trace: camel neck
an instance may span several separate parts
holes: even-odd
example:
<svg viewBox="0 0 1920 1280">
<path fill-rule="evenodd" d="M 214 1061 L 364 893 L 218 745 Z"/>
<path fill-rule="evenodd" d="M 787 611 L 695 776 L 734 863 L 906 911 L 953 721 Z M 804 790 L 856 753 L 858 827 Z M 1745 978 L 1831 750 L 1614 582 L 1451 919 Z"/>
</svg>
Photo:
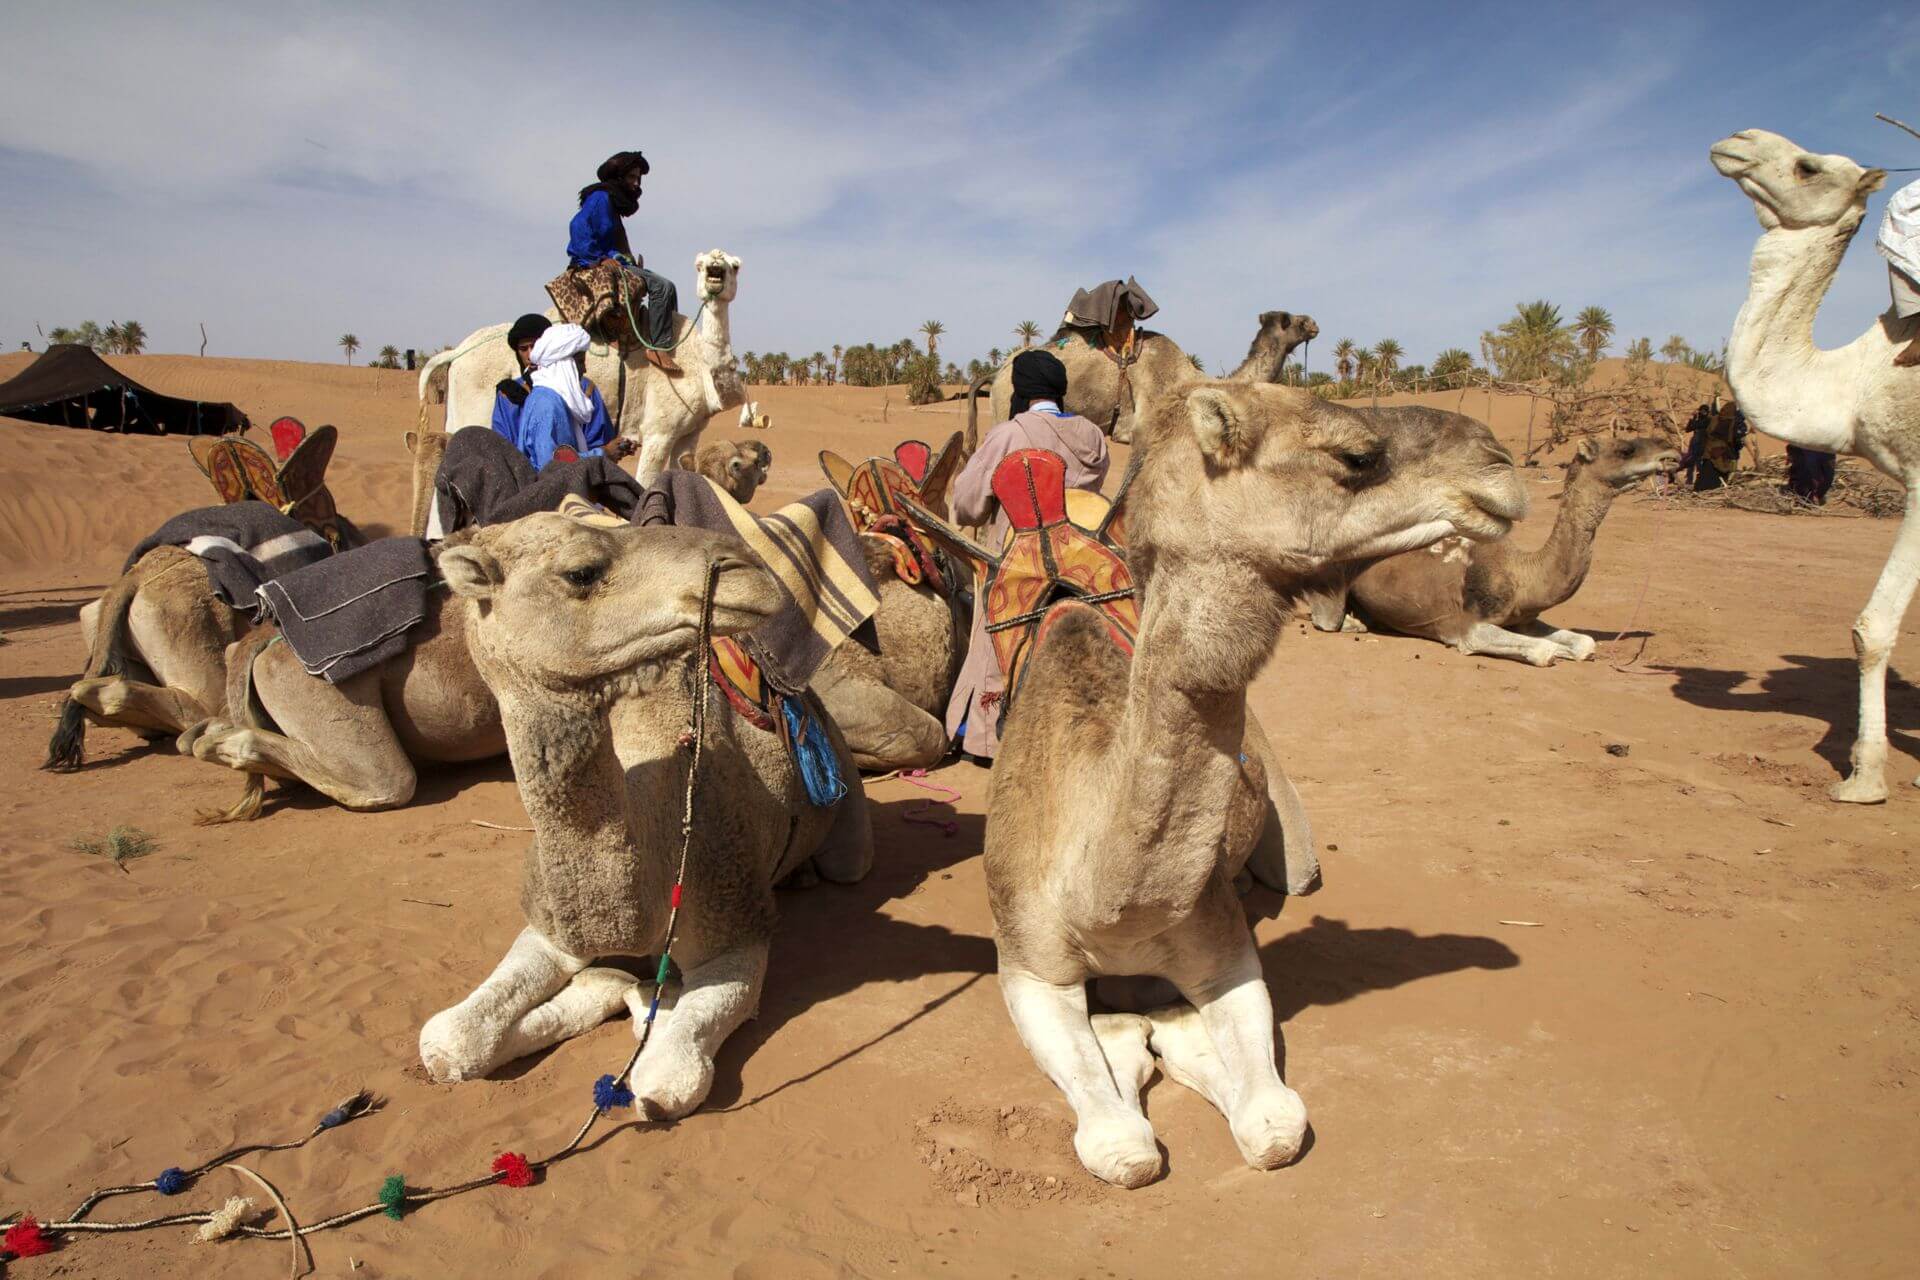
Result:
<svg viewBox="0 0 1920 1280">
<path fill-rule="evenodd" d="M 1591 566 L 1593 541 L 1617 494 L 1613 487 L 1581 465 L 1569 476 L 1555 523 L 1545 543 L 1521 561 L 1527 571 L 1519 575 L 1516 611 L 1533 616 L 1564 601 L 1577 592 Z"/>
<path fill-rule="evenodd" d="M 1854 216 L 1832 227 L 1773 228 L 1759 238 L 1752 256 L 1748 297 L 1738 312 L 1728 347 L 1728 376 L 1743 410 L 1758 429 L 1783 440 L 1828 450 L 1848 451 L 1852 440 L 1851 398 L 1842 385 L 1848 374 L 1845 363 L 1814 347 L 1814 319 L 1860 220 Z M 1823 385 L 1830 371 L 1834 386 Z"/>
<path fill-rule="evenodd" d="M 629 858 L 631 842 L 624 775 L 614 748 L 608 709 L 598 700 L 579 693 L 558 693 L 542 689 L 537 698 L 500 697 L 502 720 L 523 804 L 534 825 L 544 857 Z"/>
</svg>

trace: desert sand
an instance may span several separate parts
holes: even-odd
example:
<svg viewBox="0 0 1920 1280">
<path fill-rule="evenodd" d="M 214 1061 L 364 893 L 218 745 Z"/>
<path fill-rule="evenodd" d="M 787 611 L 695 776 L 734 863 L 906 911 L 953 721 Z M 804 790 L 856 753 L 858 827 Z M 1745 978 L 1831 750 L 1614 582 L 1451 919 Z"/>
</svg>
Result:
<svg viewBox="0 0 1920 1280">
<path fill-rule="evenodd" d="M 1892 522 L 1675 508 L 1636 494 L 1616 504 L 1584 590 L 1552 618 L 1605 640 L 1596 662 L 1541 671 L 1409 639 L 1290 631 L 1252 693 L 1315 819 L 1327 884 L 1309 898 L 1248 897 L 1284 1037 L 1285 1074 L 1312 1114 L 1313 1142 L 1296 1166 L 1268 1174 L 1243 1167 L 1223 1121 L 1199 1097 L 1160 1079 L 1146 1102 L 1168 1156 L 1165 1177 L 1135 1193 L 1095 1183 L 1073 1159 L 1068 1108 L 1019 1043 L 999 998 L 979 855 L 988 774 L 961 762 L 930 779 L 961 794 L 951 809 L 900 779 L 871 784 L 878 862 L 865 884 L 788 892 L 761 1014 L 727 1044 L 709 1104 L 678 1125 L 613 1125 L 529 1190 L 492 1189 L 311 1238 L 317 1274 L 331 1276 L 1141 1277 L 1238 1275 L 1903 1276 L 1920 1252 L 1913 1160 L 1920 1149 L 1920 1002 L 1914 974 L 1920 879 L 1920 692 L 1896 676 L 1889 689 L 1893 800 L 1873 809 L 1826 802 L 1854 731 L 1851 623 L 1886 555 Z M 502 1149 L 538 1154 L 564 1143 L 633 1041 L 625 1018 L 480 1083 L 431 1085 L 414 1055 L 422 1020 L 472 989 L 517 931 L 522 833 L 525 820 L 506 761 L 430 773 L 407 809 L 354 816 L 301 791 L 276 791 L 258 823 L 203 830 L 192 815 L 232 800 L 239 776 L 97 728 L 80 774 L 37 773 L 58 698 L 84 665 L 74 610 L 108 583 L 131 543 L 179 509 L 212 501 L 181 440 L 116 437 L 0 420 L 0 849 L 0 1210 L 62 1216 L 89 1190 L 195 1164 L 234 1143 L 297 1137 L 337 1098 L 365 1086 L 387 1105 L 297 1152 L 250 1158 L 305 1221 L 372 1200 L 388 1174 L 429 1185 L 479 1175 Z M 343 432 L 330 482 L 344 512 L 374 534 L 403 526 L 409 482 L 401 434 L 417 422 L 412 375 L 338 366 L 157 356 L 122 361 L 156 390 L 236 401 L 259 424 L 285 412 Z M 909 409 L 898 389 L 764 388 L 775 464 L 761 510 L 819 486 L 818 449 L 859 457 L 960 426 L 959 405 Z M 8 1275 L 245 1277 L 285 1274 L 284 1243 L 195 1244 L 178 1230 L 77 1241 Z M 70 844 L 124 822 L 152 832 L 158 849 L 121 869 Z M 1476 392 L 1429 397 L 1523 440 L 1527 404 Z M 1546 535 L 1559 471 L 1529 471 L 1537 511 L 1514 536 L 1531 546 Z M 164 1207 L 205 1208 L 253 1189 L 218 1172 Z M 150 1195 L 103 1205 L 108 1220 L 161 1211 Z M 1894 667 L 1912 671 L 1920 612 L 1909 615 Z"/>
</svg>

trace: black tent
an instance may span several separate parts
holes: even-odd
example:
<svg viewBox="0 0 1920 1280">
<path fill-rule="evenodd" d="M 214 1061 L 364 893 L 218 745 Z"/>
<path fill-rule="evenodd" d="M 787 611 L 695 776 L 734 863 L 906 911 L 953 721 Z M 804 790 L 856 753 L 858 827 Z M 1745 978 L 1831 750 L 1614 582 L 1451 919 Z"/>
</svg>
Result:
<svg viewBox="0 0 1920 1280">
<path fill-rule="evenodd" d="M 189 435 L 222 434 L 241 427 L 246 419 L 234 405 L 224 402 L 205 402 L 167 396 L 149 390 L 113 368 L 88 347 L 76 344 L 53 345 L 15 378 L 0 384 L 0 415 L 36 422 L 117 431 Z"/>
</svg>

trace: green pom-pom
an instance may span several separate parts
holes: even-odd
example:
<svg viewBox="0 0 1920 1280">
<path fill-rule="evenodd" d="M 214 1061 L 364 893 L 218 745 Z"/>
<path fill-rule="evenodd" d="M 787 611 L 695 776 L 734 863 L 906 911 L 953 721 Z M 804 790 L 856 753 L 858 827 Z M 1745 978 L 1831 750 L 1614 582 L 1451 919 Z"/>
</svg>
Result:
<svg viewBox="0 0 1920 1280">
<path fill-rule="evenodd" d="M 391 1175 L 383 1182 L 379 1195 L 379 1200 L 385 1207 L 383 1211 L 386 1216 L 397 1221 L 402 1218 L 402 1207 L 405 1196 L 405 1184 L 403 1175 Z"/>
</svg>

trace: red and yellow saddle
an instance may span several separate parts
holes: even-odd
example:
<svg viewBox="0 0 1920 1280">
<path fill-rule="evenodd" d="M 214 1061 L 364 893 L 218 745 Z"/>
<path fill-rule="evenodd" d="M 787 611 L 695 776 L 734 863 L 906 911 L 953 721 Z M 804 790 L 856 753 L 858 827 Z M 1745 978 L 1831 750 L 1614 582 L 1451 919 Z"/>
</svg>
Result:
<svg viewBox="0 0 1920 1280">
<path fill-rule="evenodd" d="M 955 432 L 937 454 L 924 441 L 908 440 L 895 447 L 893 459 L 869 458 L 856 466 L 828 449 L 818 455 L 824 473 L 847 507 L 857 533 L 884 541 L 892 552 L 897 576 L 912 585 L 924 582 L 943 595 L 952 593 L 924 530 L 906 513 L 902 501 L 937 511 L 945 508 L 947 489 L 962 460 L 959 432 Z"/>
<path fill-rule="evenodd" d="M 189 452 L 225 504 L 252 498 L 269 503 L 325 537 L 338 550 L 347 530 L 325 481 L 325 473 L 337 443 L 337 429 L 327 424 L 309 433 L 298 419 L 283 416 L 268 427 L 278 457 L 239 435 L 193 437 L 189 442 Z"/>
</svg>

